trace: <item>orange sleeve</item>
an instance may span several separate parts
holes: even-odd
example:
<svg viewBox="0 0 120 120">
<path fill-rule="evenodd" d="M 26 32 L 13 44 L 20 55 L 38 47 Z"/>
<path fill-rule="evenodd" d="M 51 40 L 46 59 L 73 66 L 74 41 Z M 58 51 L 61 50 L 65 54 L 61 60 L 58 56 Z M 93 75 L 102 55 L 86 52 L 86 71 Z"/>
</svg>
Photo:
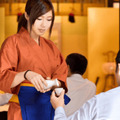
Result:
<svg viewBox="0 0 120 120">
<path fill-rule="evenodd" d="M 52 75 L 52 78 L 55 79 L 56 78 L 64 83 L 64 85 L 63 85 L 66 92 L 68 91 L 67 87 L 66 78 L 67 78 L 68 70 L 66 62 L 60 52 L 58 52 L 57 58 L 59 62 L 59 64 L 56 69 Z"/>
<path fill-rule="evenodd" d="M 4 91 L 5 92 L 12 93 L 11 89 L 11 85 L 13 81 L 16 74 L 17 74 L 16 69 L 17 71 L 18 56 L 17 48 L 15 40 L 15 37 L 8 37 L 10 38 L 6 39 L 2 45 L 0 52 L 0 90 Z"/>
</svg>

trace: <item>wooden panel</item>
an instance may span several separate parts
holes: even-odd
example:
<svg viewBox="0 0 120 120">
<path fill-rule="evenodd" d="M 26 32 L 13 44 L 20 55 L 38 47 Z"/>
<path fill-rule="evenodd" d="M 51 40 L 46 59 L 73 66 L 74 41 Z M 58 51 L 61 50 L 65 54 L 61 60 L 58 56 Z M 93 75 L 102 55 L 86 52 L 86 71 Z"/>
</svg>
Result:
<svg viewBox="0 0 120 120">
<path fill-rule="evenodd" d="M 87 15 L 88 13 L 88 8 L 93 7 L 104 7 L 104 4 L 100 4 L 90 3 L 86 3 L 84 4 L 83 5 L 83 15 Z"/>
<path fill-rule="evenodd" d="M 102 54 L 109 51 L 113 51 L 116 53 L 118 52 L 119 46 L 119 9 L 109 8 L 89 8 L 88 11 L 88 62 L 88 79 L 94 82 L 98 76 L 99 77 L 100 77 L 97 88 L 97 93 L 99 93 L 103 91 L 106 80 L 105 74 L 103 72 L 102 67 L 105 62 L 107 62 L 106 57 Z M 114 59 L 115 61 L 115 58 Z"/>
<path fill-rule="evenodd" d="M 4 4 L 0 4 L 0 7 L 4 7 L 5 9 L 5 15 L 9 15 L 9 4 L 7 3 L 2 3 Z"/>
<path fill-rule="evenodd" d="M 60 3 L 59 6 L 59 13 L 63 15 L 66 15 L 67 13 L 67 15 L 72 12 L 73 13 L 77 15 L 80 15 L 81 13 L 81 4 L 73 3 L 75 4 L 69 3 Z M 66 8 L 66 9 L 65 10 L 65 8 Z"/>
<path fill-rule="evenodd" d="M 25 11 L 25 3 L 18 3 L 20 4 L 16 3 L 13 3 L 12 5 L 12 9 L 11 13 L 12 15 L 16 15 L 20 12 L 24 13 Z"/>
</svg>

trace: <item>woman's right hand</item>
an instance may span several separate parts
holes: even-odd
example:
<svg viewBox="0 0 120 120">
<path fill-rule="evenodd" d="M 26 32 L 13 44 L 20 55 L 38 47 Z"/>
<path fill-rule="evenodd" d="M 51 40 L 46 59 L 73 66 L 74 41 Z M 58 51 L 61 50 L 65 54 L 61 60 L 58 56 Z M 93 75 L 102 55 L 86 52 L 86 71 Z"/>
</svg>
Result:
<svg viewBox="0 0 120 120">
<path fill-rule="evenodd" d="M 43 83 L 47 88 L 47 83 L 45 79 L 39 74 L 35 72 L 31 71 L 28 71 L 26 74 L 26 76 L 27 80 L 31 82 L 35 87 L 37 90 L 38 91 L 42 92 L 43 93 L 47 92 L 44 90 Z"/>
</svg>

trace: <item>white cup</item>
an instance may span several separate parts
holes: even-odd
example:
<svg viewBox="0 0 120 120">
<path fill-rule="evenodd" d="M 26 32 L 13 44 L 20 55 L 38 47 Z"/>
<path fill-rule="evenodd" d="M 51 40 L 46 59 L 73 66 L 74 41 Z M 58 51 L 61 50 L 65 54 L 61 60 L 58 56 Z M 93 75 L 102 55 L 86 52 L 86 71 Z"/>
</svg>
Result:
<svg viewBox="0 0 120 120">
<path fill-rule="evenodd" d="M 47 88 L 43 83 L 44 89 L 48 89 L 54 86 L 59 86 L 58 80 L 56 79 L 54 80 L 46 80 L 46 81 L 48 85 Z"/>
<path fill-rule="evenodd" d="M 55 88 L 55 93 L 56 91 L 57 96 L 60 96 L 61 92 L 62 92 L 63 88 Z"/>
</svg>

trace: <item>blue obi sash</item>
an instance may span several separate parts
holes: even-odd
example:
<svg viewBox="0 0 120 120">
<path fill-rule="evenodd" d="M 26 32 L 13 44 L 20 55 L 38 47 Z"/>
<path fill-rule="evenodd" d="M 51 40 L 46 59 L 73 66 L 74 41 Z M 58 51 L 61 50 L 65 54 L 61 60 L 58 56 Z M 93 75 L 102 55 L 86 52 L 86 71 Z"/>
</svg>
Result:
<svg viewBox="0 0 120 120">
<path fill-rule="evenodd" d="M 55 111 L 50 102 L 50 98 L 52 91 L 49 91 L 45 93 L 42 93 L 38 91 L 33 87 L 25 86 L 21 86 L 20 89 L 18 96 L 21 109 L 22 115 L 23 120 L 53 120 L 54 118 L 54 111 Z M 68 104 L 70 100 L 70 98 L 68 96 L 64 95 L 65 100 L 65 104 Z"/>
</svg>

